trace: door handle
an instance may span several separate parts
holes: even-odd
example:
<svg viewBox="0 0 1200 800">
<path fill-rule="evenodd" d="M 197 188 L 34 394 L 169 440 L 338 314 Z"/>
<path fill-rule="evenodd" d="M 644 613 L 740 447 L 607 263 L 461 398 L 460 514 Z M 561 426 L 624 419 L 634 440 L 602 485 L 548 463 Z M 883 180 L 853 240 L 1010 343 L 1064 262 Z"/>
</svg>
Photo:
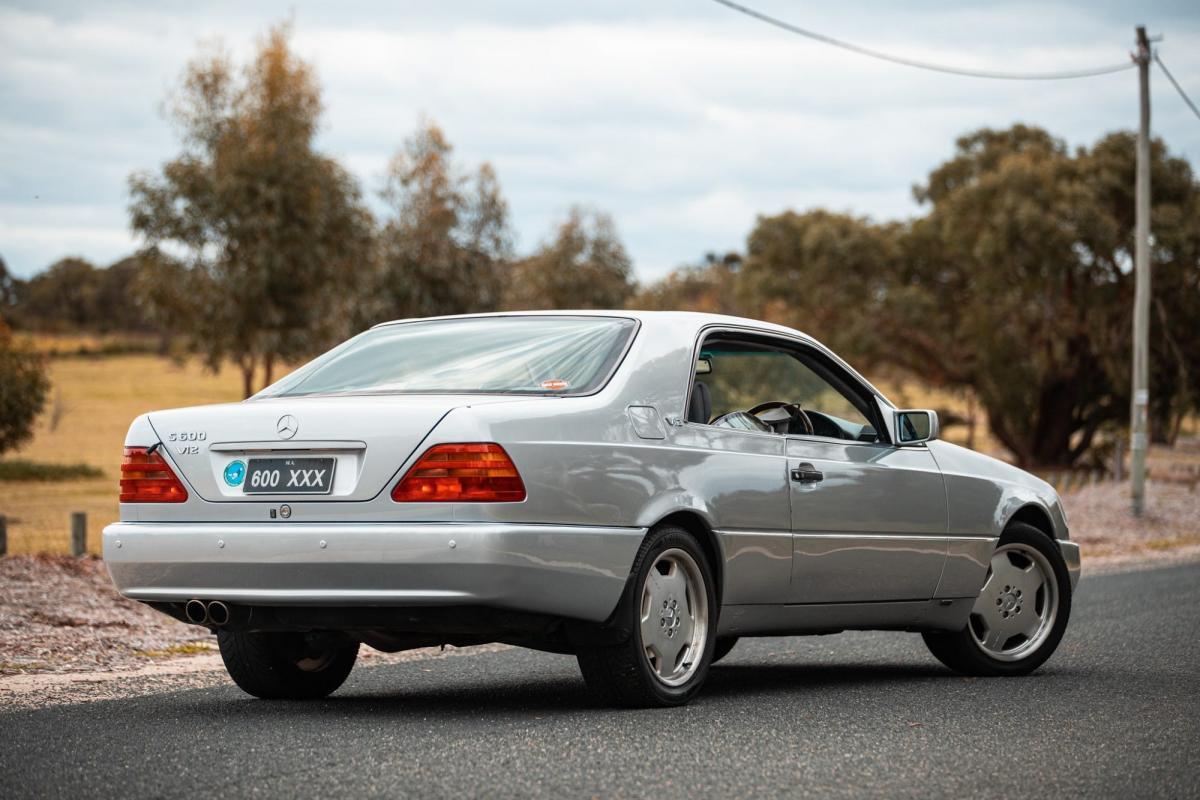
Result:
<svg viewBox="0 0 1200 800">
<path fill-rule="evenodd" d="M 819 482 L 823 480 L 824 476 L 822 472 L 818 470 L 810 463 L 805 462 L 799 464 L 797 468 L 791 470 L 791 479 L 797 482 L 808 483 Z"/>
</svg>

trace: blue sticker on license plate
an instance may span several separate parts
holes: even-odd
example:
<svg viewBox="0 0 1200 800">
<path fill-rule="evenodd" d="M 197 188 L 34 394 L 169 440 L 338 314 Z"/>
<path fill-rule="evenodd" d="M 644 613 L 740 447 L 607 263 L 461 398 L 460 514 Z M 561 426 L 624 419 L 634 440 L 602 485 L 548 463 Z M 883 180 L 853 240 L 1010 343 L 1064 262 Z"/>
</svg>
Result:
<svg viewBox="0 0 1200 800">
<path fill-rule="evenodd" d="M 332 458 L 250 458 L 248 464 L 243 486 L 245 494 L 327 494 L 331 492 L 336 459 Z"/>
</svg>

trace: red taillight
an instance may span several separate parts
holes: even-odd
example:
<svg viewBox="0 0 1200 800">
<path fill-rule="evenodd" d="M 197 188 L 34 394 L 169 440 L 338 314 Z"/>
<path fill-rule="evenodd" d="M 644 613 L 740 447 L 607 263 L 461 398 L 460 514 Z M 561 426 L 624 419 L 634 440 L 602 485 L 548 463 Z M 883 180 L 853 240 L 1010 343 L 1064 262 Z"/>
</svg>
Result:
<svg viewBox="0 0 1200 800">
<path fill-rule="evenodd" d="M 188 496 L 186 489 L 158 451 L 147 453 L 148 447 L 125 447 L 120 473 L 120 503 L 145 502 L 169 503 L 186 501 Z"/>
<path fill-rule="evenodd" d="M 392 491 L 392 500 L 399 502 L 518 502 L 525 500 L 526 492 L 522 480 L 509 456 L 500 445 L 492 443 L 438 444 L 425 452 Z"/>
</svg>

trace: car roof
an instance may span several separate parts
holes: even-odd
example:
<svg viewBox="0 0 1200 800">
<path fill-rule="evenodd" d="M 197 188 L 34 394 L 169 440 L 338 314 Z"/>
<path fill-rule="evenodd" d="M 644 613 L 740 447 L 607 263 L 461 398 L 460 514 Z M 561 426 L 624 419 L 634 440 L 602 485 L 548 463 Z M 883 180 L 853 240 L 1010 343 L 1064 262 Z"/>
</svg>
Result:
<svg viewBox="0 0 1200 800">
<path fill-rule="evenodd" d="M 683 311 L 663 311 L 612 309 L 608 310 L 590 309 L 565 309 L 561 310 L 534 310 L 494 312 L 401 319 L 376 324 L 374 328 L 422 321 L 523 316 L 576 316 L 607 317 L 633 319 L 652 327 L 655 322 L 669 320 L 686 323 L 696 332 L 706 327 L 725 326 L 750 329 L 768 333 L 774 333 L 800 339 L 814 346 L 831 357 L 871 391 L 889 405 L 895 406 L 882 392 L 847 362 L 820 342 L 802 331 L 774 323 L 742 317 L 703 312 Z"/>
<path fill-rule="evenodd" d="M 817 341 L 802 331 L 777 324 L 749 318 L 704 312 L 610 309 L 606 310 L 590 309 L 564 309 L 560 310 L 529 310 L 494 312 L 401 319 L 379 323 L 375 327 L 429 320 L 525 316 L 575 316 L 618 317 L 650 322 L 660 319 L 689 322 L 697 329 L 714 325 L 726 325 L 755 328 L 800 337 L 810 342 Z"/>
</svg>

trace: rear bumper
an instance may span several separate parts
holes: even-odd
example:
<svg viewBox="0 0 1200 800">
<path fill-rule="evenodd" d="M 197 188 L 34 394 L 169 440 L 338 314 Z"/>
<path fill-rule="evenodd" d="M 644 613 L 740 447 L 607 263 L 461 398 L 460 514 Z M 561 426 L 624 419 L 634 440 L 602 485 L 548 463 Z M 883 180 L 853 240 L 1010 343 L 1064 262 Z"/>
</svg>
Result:
<svg viewBox="0 0 1200 800">
<path fill-rule="evenodd" d="M 1058 543 L 1068 570 L 1072 589 L 1077 585 L 1081 572 L 1081 557 L 1080 548 L 1077 543 L 1067 540 L 1060 540 Z"/>
<path fill-rule="evenodd" d="M 197 598 L 243 604 L 285 606 L 486 606 L 599 622 L 610 616 L 618 601 L 646 529 L 630 528 L 482 523 L 336 523 L 114 523 L 103 530 L 103 554 L 111 575 L 122 596 L 149 602 L 179 602 Z"/>
</svg>

